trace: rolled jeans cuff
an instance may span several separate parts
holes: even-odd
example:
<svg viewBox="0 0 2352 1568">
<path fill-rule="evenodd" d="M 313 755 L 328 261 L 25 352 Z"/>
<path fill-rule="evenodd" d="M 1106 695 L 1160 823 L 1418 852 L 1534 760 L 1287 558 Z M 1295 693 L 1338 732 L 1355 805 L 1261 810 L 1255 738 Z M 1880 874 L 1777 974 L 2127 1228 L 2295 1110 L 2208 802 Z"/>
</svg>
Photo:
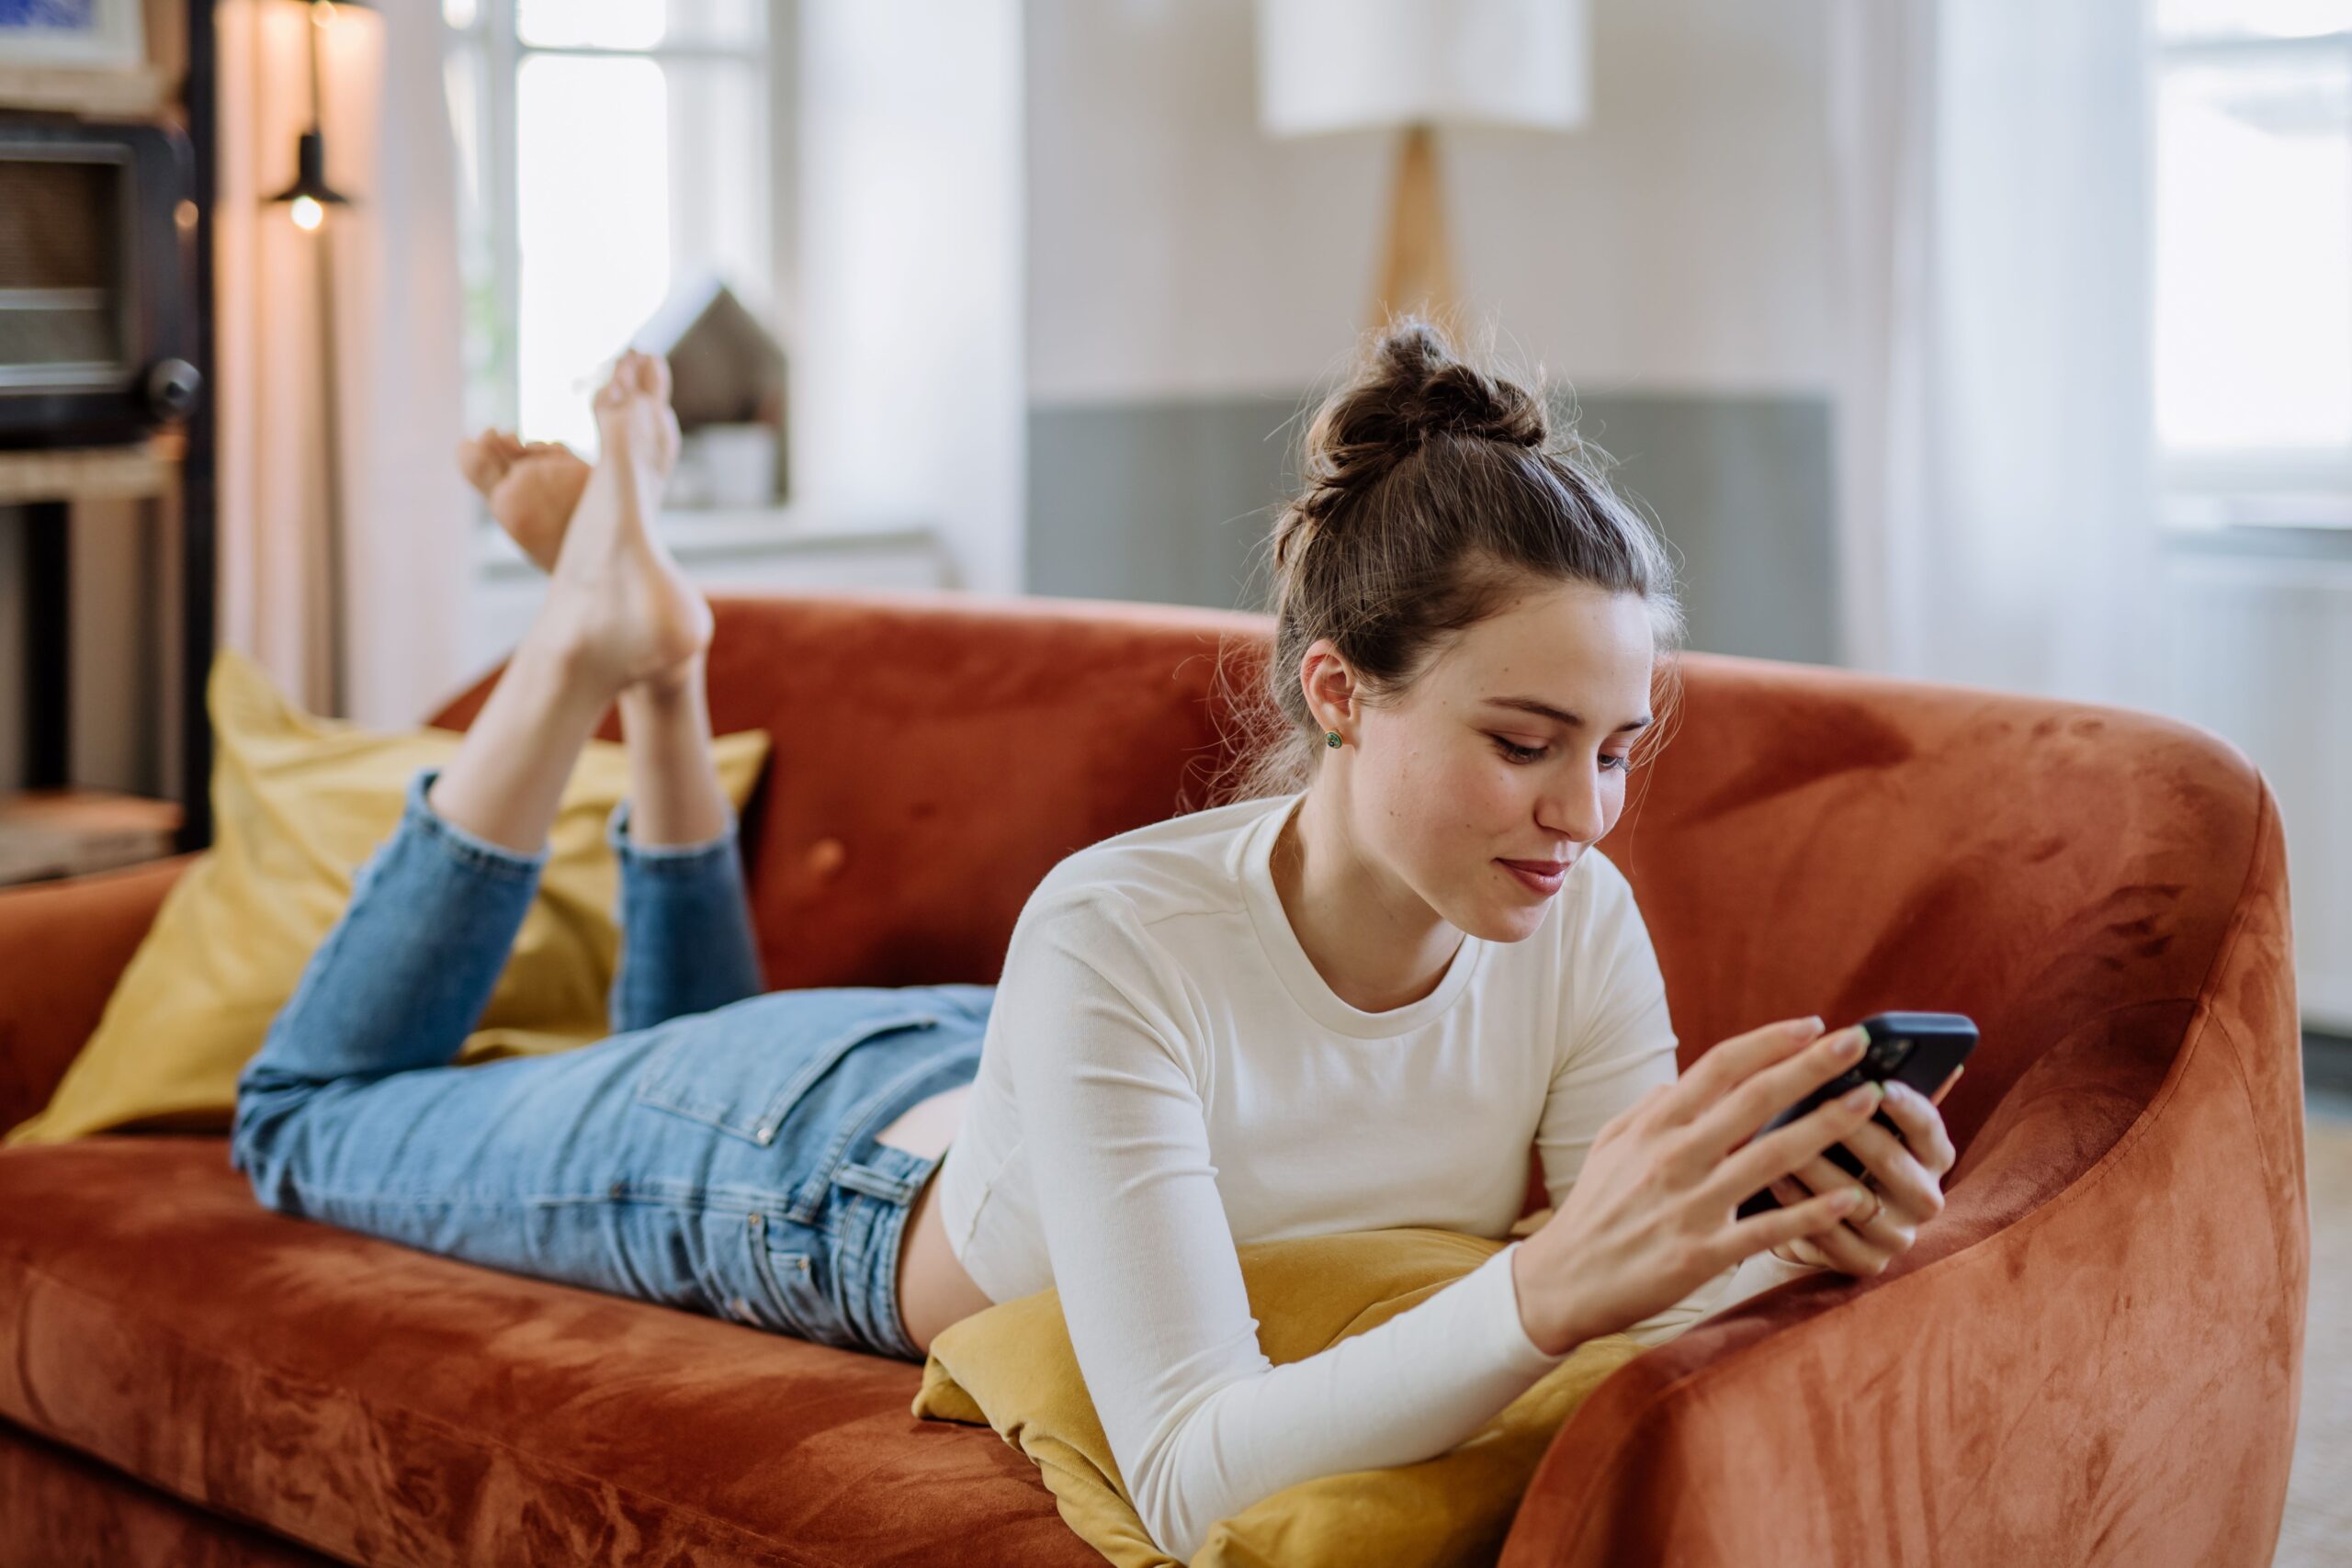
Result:
<svg viewBox="0 0 2352 1568">
<path fill-rule="evenodd" d="M 447 853 L 476 868 L 498 875 L 520 880 L 536 876 L 552 856 L 552 843 L 545 840 L 537 852 L 524 852 L 483 839 L 442 817 L 426 799 L 430 789 L 444 770 L 444 764 L 420 766 L 412 775 L 403 802 L 403 817 L 418 830 L 433 838 Z"/>
<path fill-rule="evenodd" d="M 605 837 L 616 856 L 625 856 L 639 867 L 653 874 L 695 874 L 707 869 L 709 863 L 722 856 L 736 853 L 740 837 L 740 818 L 730 806 L 725 825 L 716 836 L 692 844 L 639 845 L 629 833 L 633 801 L 624 796 L 608 815 Z"/>
</svg>

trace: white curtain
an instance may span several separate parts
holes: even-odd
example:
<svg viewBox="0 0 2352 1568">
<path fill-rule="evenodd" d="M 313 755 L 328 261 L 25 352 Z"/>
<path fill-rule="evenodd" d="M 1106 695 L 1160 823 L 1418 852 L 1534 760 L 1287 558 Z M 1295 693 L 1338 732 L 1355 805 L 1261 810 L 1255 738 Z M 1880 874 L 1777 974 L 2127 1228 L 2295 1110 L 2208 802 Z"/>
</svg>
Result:
<svg viewBox="0 0 2352 1568">
<path fill-rule="evenodd" d="M 1848 663 L 1891 673 L 2149 708 L 2161 704 L 2161 639 L 2151 428 L 2146 62 L 2143 0 L 1833 0 L 1831 14 L 1832 309 L 1840 314 L 1838 416 L 1842 621 Z"/>
<path fill-rule="evenodd" d="M 337 7 L 320 37 L 328 177 L 355 205 L 332 210 L 321 231 L 305 234 L 269 197 L 293 180 L 298 134 L 308 125 L 311 8 L 277 0 L 225 0 L 219 7 L 220 132 L 216 240 L 220 467 L 220 618 L 221 640 L 257 659 L 291 698 L 318 713 L 336 713 L 328 687 L 332 647 L 342 639 L 347 687 L 341 715 L 377 728 L 416 724 L 468 675 L 461 650 L 472 511 L 453 461 L 463 414 L 452 151 L 443 85 L 439 6 L 424 4 Z M 329 615 L 328 484 L 317 251 L 332 244 L 344 592 L 340 622 Z"/>
</svg>

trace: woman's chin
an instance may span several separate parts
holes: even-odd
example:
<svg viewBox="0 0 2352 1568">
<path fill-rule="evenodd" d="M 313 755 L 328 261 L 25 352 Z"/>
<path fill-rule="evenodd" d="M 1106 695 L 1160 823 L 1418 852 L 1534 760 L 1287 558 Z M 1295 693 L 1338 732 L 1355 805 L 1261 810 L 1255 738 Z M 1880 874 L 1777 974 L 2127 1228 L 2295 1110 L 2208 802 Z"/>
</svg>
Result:
<svg viewBox="0 0 2352 1568">
<path fill-rule="evenodd" d="M 1469 933 L 1487 942 L 1510 943 L 1526 940 L 1541 928 L 1551 900 L 1499 902 L 1490 897 L 1475 924 L 1457 919 L 1453 923 Z"/>
</svg>

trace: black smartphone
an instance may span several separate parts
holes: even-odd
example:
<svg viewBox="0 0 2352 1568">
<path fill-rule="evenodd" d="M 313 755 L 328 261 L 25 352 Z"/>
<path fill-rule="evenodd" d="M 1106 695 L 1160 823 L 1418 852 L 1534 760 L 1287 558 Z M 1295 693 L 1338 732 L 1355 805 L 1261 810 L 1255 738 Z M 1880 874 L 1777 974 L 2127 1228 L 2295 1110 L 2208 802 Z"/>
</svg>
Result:
<svg viewBox="0 0 2352 1568">
<path fill-rule="evenodd" d="M 1864 1052 L 1853 1066 L 1829 1080 L 1766 1122 L 1755 1135 L 1759 1138 L 1868 1081 L 1898 1080 L 1928 1098 L 1972 1052 L 1979 1038 L 1976 1025 L 1964 1015 L 1942 1012 L 1893 1011 L 1877 1014 L 1860 1021 L 1868 1036 Z M 1841 1143 L 1829 1145 L 1823 1153 L 1829 1161 L 1859 1179 L 1867 1174 L 1867 1167 Z M 1740 1202 L 1738 1216 L 1744 1219 L 1782 1206 L 1768 1186 Z M 1901 1130 L 1882 1107 L 1871 1119 L 1900 1137 Z"/>
</svg>

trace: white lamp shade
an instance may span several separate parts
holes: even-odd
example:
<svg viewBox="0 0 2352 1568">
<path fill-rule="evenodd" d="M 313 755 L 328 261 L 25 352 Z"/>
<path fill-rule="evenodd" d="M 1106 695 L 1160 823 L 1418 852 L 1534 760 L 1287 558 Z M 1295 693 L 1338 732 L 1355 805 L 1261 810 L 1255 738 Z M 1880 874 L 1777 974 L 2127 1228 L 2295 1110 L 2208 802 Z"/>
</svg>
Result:
<svg viewBox="0 0 2352 1568">
<path fill-rule="evenodd" d="M 1589 20 L 1587 0 L 1258 0 L 1261 119 L 1267 132 L 1282 136 L 1425 123 L 1500 125 L 1567 130 L 1586 120 L 1589 111 Z"/>
</svg>

